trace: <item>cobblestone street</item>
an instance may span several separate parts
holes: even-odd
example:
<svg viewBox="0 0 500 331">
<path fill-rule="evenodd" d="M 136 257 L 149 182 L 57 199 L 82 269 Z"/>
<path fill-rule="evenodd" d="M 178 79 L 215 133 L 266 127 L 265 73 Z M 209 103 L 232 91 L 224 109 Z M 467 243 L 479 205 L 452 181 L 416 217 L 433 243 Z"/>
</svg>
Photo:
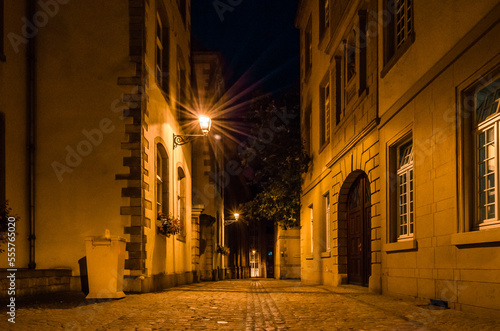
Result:
<svg viewBox="0 0 500 331">
<path fill-rule="evenodd" d="M 239 330 L 457 330 L 500 330 L 500 321 L 475 316 L 452 310 L 432 310 L 422 302 L 398 299 L 369 293 L 365 288 L 350 286 L 336 288 L 324 286 L 306 286 L 297 281 L 258 280 L 237 280 L 199 283 L 172 288 L 163 292 L 131 295 L 120 300 L 94 303 L 88 302 L 80 295 L 51 296 L 51 300 L 19 302 L 15 325 L 8 323 L 5 313 L 0 323 L 0 330 L 199 330 L 216 329 Z"/>
</svg>

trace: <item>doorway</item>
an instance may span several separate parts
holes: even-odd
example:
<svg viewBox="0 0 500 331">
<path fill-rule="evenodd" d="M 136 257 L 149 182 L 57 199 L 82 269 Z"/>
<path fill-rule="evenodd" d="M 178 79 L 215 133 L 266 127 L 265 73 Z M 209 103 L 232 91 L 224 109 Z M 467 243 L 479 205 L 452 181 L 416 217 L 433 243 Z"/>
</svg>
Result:
<svg viewBox="0 0 500 331">
<path fill-rule="evenodd" d="M 364 173 L 357 177 L 349 191 L 347 203 L 347 266 L 348 282 L 355 285 L 368 286 L 368 282 L 371 271 L 371 205 L 369 180 Z"/>
</svg>

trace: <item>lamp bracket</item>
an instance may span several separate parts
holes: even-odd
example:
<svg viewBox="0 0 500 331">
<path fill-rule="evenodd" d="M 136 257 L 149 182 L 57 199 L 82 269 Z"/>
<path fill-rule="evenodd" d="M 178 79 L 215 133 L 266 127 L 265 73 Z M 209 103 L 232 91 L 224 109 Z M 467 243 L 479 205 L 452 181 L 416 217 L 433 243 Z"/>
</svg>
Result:
<svg viewBox="0 0 500 331">
<path fill-rule="evenodd" d="M 177 146 L 184 145 L 191 142 L 192 141 L 198 137 L 202 137 L 207 135 L 208 134 L 203 134 L 183 135 L 176 135 L 174 132 L 173 137 L 173 148 L 175 149 Z"/>
</svg>

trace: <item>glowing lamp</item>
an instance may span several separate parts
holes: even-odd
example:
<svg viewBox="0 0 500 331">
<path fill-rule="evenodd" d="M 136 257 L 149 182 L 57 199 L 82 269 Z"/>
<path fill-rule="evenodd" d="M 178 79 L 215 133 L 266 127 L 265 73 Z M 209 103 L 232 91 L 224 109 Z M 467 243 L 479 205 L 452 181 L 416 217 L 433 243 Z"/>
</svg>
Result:
<svg viewBox="0 0 500 331">
<path fill-rule="evenodd" d="M 202 131 L 204 135 L 208 134 L 211 128 L 211 120 L 209 117 L 205 116 L 199 116 L 199 119 L 201 130 Z"/>
</svg>

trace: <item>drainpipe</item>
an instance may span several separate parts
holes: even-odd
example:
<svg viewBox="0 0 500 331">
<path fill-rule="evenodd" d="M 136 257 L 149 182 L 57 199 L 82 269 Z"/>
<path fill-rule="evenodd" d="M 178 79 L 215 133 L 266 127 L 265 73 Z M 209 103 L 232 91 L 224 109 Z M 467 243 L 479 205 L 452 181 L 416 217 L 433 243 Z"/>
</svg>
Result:
<svg viewBox="0 0 500 331">
<path fill-rule="evenodd" d="M 35 148 L 36 144 L 35 140 L 36 134 L 35 118 L 36 110 L 36 35 L 28 39 L 26 58 L 27 71 L 26 80 L 27 102 L 26 106 L 27 116 L 27 176 L 28 199 L 29 233 L 28 239 L 29 241 L 29 260 L 28 269 L 35 269 L 36 265 L 35 260 L 35 172 Z M 35 0 L 27 0 L 27 16 L 28 20 L 32 20 L 36 11 L 36 4 Z"/>
</svg>

